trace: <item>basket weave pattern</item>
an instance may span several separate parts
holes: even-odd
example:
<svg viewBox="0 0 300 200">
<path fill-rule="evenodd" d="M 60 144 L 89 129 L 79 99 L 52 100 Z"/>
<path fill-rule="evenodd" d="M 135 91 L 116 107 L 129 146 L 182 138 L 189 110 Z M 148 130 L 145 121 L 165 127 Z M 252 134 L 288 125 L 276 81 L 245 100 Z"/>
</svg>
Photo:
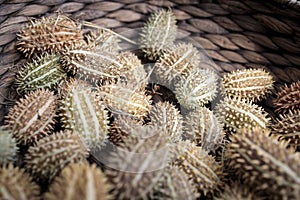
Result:
<svg viewBox="0 0 300 200">
<path fill-rule="evenodd" d="M 243 1 L 233 0 L 220 0 L 216 1 L 210 0 L 166 0 L 162 1 L 150 0 L 145 1 L 139 0 L 122 0 L 114 1 L 92 0 L 77 0 L 73 1 L 59 0 L 0 0 L 0 122 L 4 121 L 3 117 L 16 98 L 16 94 L 12 88 L 15 73 L 25 60 L 15 47 L 17 33 L 21 27 L 32 19 L 52 14 L 56 12 L 64 13 L 76 19 L 89 21 L 101 26 L 110 28 L 117 32 L 123 32 L 130 29 L 142 27 L 147 17 L 153 12 L 162 8 L 172 8 L 177 18 L 179 31 L 178 38 L 190 38 L 200 46 L 205 49 L 207 53 L 216 63 L 216 70 L 222 74 L 233 70 L 254 67 L 264 68 L 274 75 L 277 86 L 299 80 L 300 76 L 300 5 L 299 1 L 289 1 L 277 0 L 264 2 L 256 0 L 247 0 Z M 272 111 L 272 101 L 268 100 L 265 104 Z"/>
</svg>

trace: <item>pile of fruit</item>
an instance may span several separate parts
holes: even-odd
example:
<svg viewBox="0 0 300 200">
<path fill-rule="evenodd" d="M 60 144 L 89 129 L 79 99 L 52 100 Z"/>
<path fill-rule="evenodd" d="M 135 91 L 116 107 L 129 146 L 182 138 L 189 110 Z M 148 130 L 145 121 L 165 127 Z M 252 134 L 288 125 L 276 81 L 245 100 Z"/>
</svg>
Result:
<svg viewBox="0 0 300 200">
<path fill-rule="evenodd" d="M 274 102 L 279 119 L 271 119 L 270 115 L 257 103 L 272 94 L 274 81 L 270 73 L 262 69 L 252 69 L 238 70 L 221 76 L 213 70 L 201 67 L 207 57 L 191 43 L 176 40 L 177 29 L 176 20 L 171 10 L 160 10 L 150 17 L 140 33 L 137 41 L 131 41 L 112 31 L 89 23 L 81 23 L 61 14 L 35 20 L 21 30 L 18 34 L 17 47 L 27 59 L 27 63 L 17 72 L 15 86 L 20 97 L 6 116 L 4 124 L 0 129 L 0 199 L 169 199 L 297 199 L 300 195 L 299 133 L 300 129 L 300 81 L 281 89 Z M 137 45 L 137 51 L 122 50 L 120 43 L 123 39 Z"/>
</svg>

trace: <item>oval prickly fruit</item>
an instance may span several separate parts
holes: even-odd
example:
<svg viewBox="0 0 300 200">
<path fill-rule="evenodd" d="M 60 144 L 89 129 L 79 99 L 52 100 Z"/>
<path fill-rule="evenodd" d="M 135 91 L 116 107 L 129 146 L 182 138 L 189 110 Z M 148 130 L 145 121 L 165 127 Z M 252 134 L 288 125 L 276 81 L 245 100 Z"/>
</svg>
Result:
<svg viewBox="0 0 300 200">
<path fill-rule="evenodd" d="M 46 180 L 50 180 L 62 170 L 67 164 L 76 162 L 80 162 L 85 161 L 88 154 L 88 150 L 82 141 L 79 135 L 70 131 L 61 132 L 53 134 L 38 141 L 36 145 L 29 148 L 27 154 L 25 154 L 25 166 L 28 171 L 35 176 L 36 179 Z"/>
<path fill-rule="evenodd" d="M 196 144 L 189 141 L 182 141 L 177 143 L 174 149 L 175 158 L 172 164 L 176 165 L 186 173 L 187 173 L 189 177 L 202 195 L 206 196 L 208 193 L 212 193 L 217 187 L 221 185 L 221 178 L 223 174 L 222 170 L 222 166 L 217 162 L 215 160 L 212 156 L 208 155 L 208 153 L 200 147 L 196 146 Z"/>
<path fill-rule="evenodd" d="M 236 97 L 231 99 L 231 98 L 226 97 L 224 100 L 219 103 L 216 107 L 216 115 L 221 119 L 225 126 L 225 127 L 228 131 L 233 133 L 242 128 L 248 128 L 250 129 L 254 127 L 259 126 L 262 128 L 266 128 L 269 124 L 270 120 L 268 117 L 268 113 L 265 112 L 262 107 L 257 106 L 259 105 L 254 104 L 250 101 Z"/>
<path fill-rule="evenodd" d="M 100 149 L 105 143 L 109 129 L 108 111 L 106 110 L 103 102 L 96 99 L 96 93 L 91 91 L 92 87 L 79 81 L 74 81 L 68 86 L 67 93 L 64 98 L 61 102 L 60 114 L 63 127 L 73 131 L 79 134 L 82 138 L 85 144 L 92 150 Z"/>
<path fill-rule="evenodd" d="M 48 90 L 40 89 L 42 90 L 37 90 L 25 95 L 25 97 L 16 102 L 16 104 L 10 109 L 5 121 L 6 127 L 9 128 L 19 144 L 26 145 L 35 143 L 40 139 L 50 134 L 54 124 L 56 115 L 57 105 L 57 98 L 54 93 Z"/>
<path fill-rule="evenodd" d="M 286 86 L 284 87 L 278 92 L 277 97 L 274 101 L 274 103 L 276 110 L 274 110 L 278 113 L 286 113 L 290 112 L 287 110 L 295 110 L 300 109 L 300 81 L 298 81 L 293 83 L 289 86 Z"/>
<path fill-rule="evenodd" d="M 128 60 L 124 60 L 126 53 L 123 53 L 119 55 L 116 55 L 110 52 L 105 51 L 101 49 L 94 48 L 85 47 L 87 48 L 79 48 L 71 50 L 65 53 L 62 59 L 62 62 L 64 66 L 65 70 L 73 75 L 75 75 L 79 78 L 91 82 L 98 83 L 111 82 L 119 79 L 121 74 L 126 73 L 129 68 L 134 66 L 134 63 L 128 63 Z"/>
<path fill-rule="evenodd" d="M 149 115 L 151 121 L 149 125 L 161 127 L 163 131 L 162 134 L 169 138 L 171 142 L 177 142 L 181 140 L 182 138 L 183 120 L 181 114 L 180 114 L 178 109 L 172 104 L 168 102 L 159 102 L 151 107 L 151 109 Z"/>
<path fill-rule="evenodd" d="M 300 129 L 300 110 L 296 110 L 294 111 L 290 110 L 289 113 L 281 115 L 277 118 L 276 122 L 273 123 L 271 127 L 272 129 L 272 134 L 278 137 L 279 141 L 284 140 L 288 142 L 288 147 L 290 147 L 296 150 L 296 151 L 300 151 L 300 137 L 299 133 Z"/>
<path fill-rule="evenodd" d="M 243 129 L 238 132 L 238 134 L 234 134 L 230 136 L 231 140 L 227 148 L 226 156 L 229 160 L 229 165 L 236 170 L 241 177 L 243 181 L 247 183 L 252 188 L 254 188 L 263 193 L 269 198 L 274 199 L 297 199 L 300 194 L 300 165 L 299 161 L 300 157 L 291 150 L 286 148 L 286 144 L 284 143 L 278 142 L 276 137 L 269 137 L 270 131 L 266 129 L 261 129 L 260 127 L 256 127 L 250 130 L 248 129 Z"/>
<path fill-rule="evenodd" d="M 11 164 L 9 164 L 2 167 L 0 167 L 0 199 L 6 200 L 15 199 L 25 199 L 36 200 L 40 199 L 39 197 L 40 189 L 38 185 L 32 181 L 32 179 L 28 174 L 24 172 L 24 169 L 21 169 L 17 167 L 15 167 Z"/>
<path fill-rule="evenodd" d="M 174 82 L 182 78 L 187 76 L 198 67 L 200 62 L 201 56 L 199 52 L 196 48 L 192 46 L 192 44 L 179 43 L 170 50 L 164 53 L 155 64 L 153 72 L 155 73 L 158 83 L 159 83 L 174 90 Z"/>
<path fill-rule="evenodd" d="M 147 127 L 140 129 L 140 134 L 145 137 L 128 137 L 122 147 L 116 149 L 108 158 L 108 168 L 105 172 L 109 180 L 114 187 L 112 193 L 116 199 L 147 199 L 154 191 L 155 186 L 161 177 L 164 171 L 163 169 L 168 161 L 170 154 L 168 150 L 167 140 L 156 133 L 161 131 Z"/>
<path fill-rule="evenodd" d="M 153 14 L 144 26 L 142 32 L 140 39 L 140 46 L 143 51 L 148 58 L 152 60 L 157 59 L 163 52 L 172 47 L 174 40 L 175 42 L 177 32 L 176 19 L 174 15 L 171 10 L 167 11 L 163 9 Z"/>
<path fill-rule="evenodd" d="M 111 79 L 118 78 L 112 74 L 110 74 L 105 72 L 106 67 L 110 65 L 116 60 L 116 56 L 111 53 L 104 51 L 96 49 L 82 48 L 77 48 L 66 52 L 62 59 L 62 62 L 64 65 L 65 70 L 73 75 L 77 75 L 80 78 L 94 82 L 98 82 L 102 79 L 107 79 L 105 78 Z"/>
<path fill-rule="evenodd" d="M 199 146 L 200 146 L 205 150 L 209 152 L 214 152 L 218 146 L 222 145 L 222 144 L 225 134 L 223 130 L 223 124 L 222 124 L 220 119 L 211 111 L 207 108 L 203 107 L 189 113 L 186 117 L 184 121 L 184 126 L 185 136 L 190 140 L 194 142 Z"/>
<path fill-rule="evenodd" d="M 0 166 L 6 164 L 10 163 L 8 162 L 12 162 L 15 160 L 18 149 L 15 139 L 12 136 L 12 135 L 11 131 L 3 127 L 0 127 Z"/>
<path fill-rule="evenodd" d="M 35 57 L 32 61 L 24 65 L 20 70 L 16 76 L 16 80 L 17 90 L 20 93 L 24 93 L 42 88 L 53 89 L 60 81 L 66 77 L 66 73 L 61 69 L 60 62 L 60 56 L 55 54 L 43 54 L 45 55 Z"/>
<path fill-rule="evenodd" d="M 262 69 L 245 69 L 243 70 L 239 70 L 233 71 L 230 73 L 225 74 L 222 79 L 222 84 L 225 94 L 229 96 L 230 97 L 237 96 L 248 99 L 253 101 L 257 101 L 263 98 L 273 89 L 273 85 L 274 81 L 272 76 L 269 73 Z"/>
<path fill-rule="evenodd" d="M 188 109 L 197 109 L 203 106 L 213 100 L 217 94 L 217 83 L 218 77 L 212 70 L 204 69 L 197 69 L 189 74 L 186 78 L 181 77 L 179 81 L 175 83 L 175 90 L 174 92 L 178 101 L 180 105 Z"/>
<path fill-rule="evenodd" d="M 64 50 L 72 48 L 75 45 L 84 44 L 84 40 L 83 33 L 78 24 L 66 16 L 62 15 L 58 15 L 54 17 L 43 17 L 40 19 L 33 21 L 17 34 L 18 38 L 17 46 L 18 44 L 18 49 L 22 52 L 28 57 L 34 54 L 34 53 L 38 54 L 47 52 L 50 53 L 56 53 L 61 52 Z"/>
<path fill-rule="evenodd" d="M 150 102 L 151 97 L 146 95 L 145 93 L 145 89 L 143 88 L 129 88 L 124 84 L 107 84 L 109 85 L 104 85 L 98 88 L 97 94 L 99 99 L 102 99 L 113 113 L 120 113 L 132 115 L 133 117 L 137 117 L 140 118 L 146 116 L 150 110 L 151 104 L 151 100 Z"/>
<path fill-rule="evenodd" d="M 109 189 L 111 188 L 108 184 L 105 176 L 102 171 L 93 164 L 91 165 L 86 162 L 84 163 L 74 163 L 70 164 L 63 169 L 59 175 L 55 178 L 53 182 L 50 186 L 48 192 L 44 194 L 44 199 L 47 200 L 70 199 L 75 199 L 88 200 L 93 199 L 98 200 L 106 200 L 111 199 L 111 195 L 109 195 Z"/>
</svg>

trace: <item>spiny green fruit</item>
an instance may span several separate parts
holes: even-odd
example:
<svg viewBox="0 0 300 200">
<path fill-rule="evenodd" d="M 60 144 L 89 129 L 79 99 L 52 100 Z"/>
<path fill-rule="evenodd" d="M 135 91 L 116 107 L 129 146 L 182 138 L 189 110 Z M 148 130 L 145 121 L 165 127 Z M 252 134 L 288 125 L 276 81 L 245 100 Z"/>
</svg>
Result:
<svg viewBox="0 0 300 200">
<path fill-rule="evenodd" d="M 149 115 L 151 121 L 149 125 L 161 127 L 163 131 L 163 133 L 162 134 L 169 138 L 171 142 L 177 142 L 181 140 L 182 139 L 183 127 L 183 121 L 182 116 L 177 108 L 172 104 L 168 102 L 159 102 L 151 107 L 151 109 Z"/>
<path fill-rule="evenodd" d="M 142 121 L 137 120 L 131 117 L 131 116 L 124 115 L 120 115 L 118 116 L 114 116 L 114 120 L 110 128 L 109 135 L 108 133 L 109 139 L 109 141 L 113 143 L 115 145 L 119 146 L 123 144 L 124 144 L 124 140 L 131 135 L 137 134 L 138 135 L 137 130 L 138 130 L 143 127 Z"/>
<path fill-rule="evenodd" d="M 163 10 L 163 9 L 151 15 L 146 24 L 144 25 L 140 39 L 140 46 L 145 54 L 149 59 L 154 60 L 158 58 L 164 52 L 172 47 L 176 37 L 177 32 L 176 19 L 174 15 L 171 10 Z"/>
<path fill-rule="evenodd" d="M 14 137 L 17 140 L 18 144 L 27 145 L 36 143 L 40 139 L 50 134 L 55 122 L 54 118 L 56 117 L 57 103 L 57 98 L 52 91 L 42 89 L 31 92 L 24 97 L 18 100 L 14 106 L 10 109 L 5 121 L 6 127 L 11 130 Z"/>
<path fill-rule="evenodd" d="M 103 29 L 98 29 L 92 31 L 86 35 L 85 36 L 87 41 L 87 45 L 101 50 L 110 52 L 116 55 L 118 54 L 121 49 L 121 48 L 119 45 L 120 40 L 119 40 L 117 36 L 113 34 L 113 33 Z"/>
<path fill-rule="evenodd" d="M 233 71 L 224 75 L 222 79 L 222 84 L 225 94 L 230 97 L 237 96 L 248 99 L 253 101 L 257 101 L 260 100 L 266 96 L 273 89 L 273 85 L 274 81 L 272 76 L 269 73 L 262 69 L 242 69 L 244 70 L 239 70 Z"/>
<path fill-rule="evenodd" d="M 82 163 L 74 163 L 70 164 L 64 168 L 58 176 L 54 179 L 53 183 L 49 186 L 49 191 L 44 194 L 44 199 L 47 200 L 70 199 L 74 199 L 89 200 L 93 199 L 98 200 L 106 200 L 111 199 L 111 194 L 110 196 L 108 192 L 111 187 L 107 182 L 106 178 L 102 171 L 93 164 L 91 165 L 86 162 Z"/>
<path fill-rule="evenodd" d="M 131 115 L 135 117 L 141 118 L 146 116 L 150 110 L 151 104 L 151 97 L 145 94 L 145 89 L 138 87 L 134 88 L 130 88 L 124 84 L 109 84 L 98 87 L 97 95 L 99 99 L 103 100 L 107 105 L 110 111 L 114 113 L 121 113 Z"/>
<path fill-rule="evenodd" d="M 87 84 L 85 84 L 81 81 L 74 80 L 67 88 L 67 93 L 60 103 L 60 114 L 62 123 L 64 128 L 71 130 L 79 134 L 82 138 L 85 144 L 92 150 L 100 149 L 104 144 L 106 140 L 109 129 L 108 111 L 106 110 L 103 102 L 96 99 L 96 93 L 91 91 L 93 89 Z"/>
<path fill-rule="evenodd" d="M 300 110 L 289 110 L 289 113 L 280 115 L 272 125 L 271 127 L 272 129 L 272 134 L 278 137 L 279 141 L 284 140 L 288 142 L 288 146 L 296 150 L 296 151 L 300 151 L 300 137 L 299 133 L 300 129 Z"/>
<path fill-rule="evenodd" d="M 50 89 L 54 89 L 60 81 L 66 77 L 66 73 L 62 69 L 60 65 L 60 56 L 56 54 L 44 54 L 41 56 L 36 56 L 32 61 L 25 64 L 20 70 L 17 74 L 16 77 L 17 92 L 22 93 L 27 93 L 31 91 L 43 88 Z"/>
<path fill-rule="evenodd" d="M 17 153 L 18 152 L 18 148 L 16 143 L 15 138 L 13 138 L 11 131 L 3 127 L 0 127 L 0 166 L 14 161 Z"/>
<path fill-rule="evenodd" d="M 168 162 L 170 157 L 169 147 L 168 147 L 166 138 L 162 137 L 158 134 L 161 130 L 148 127 L 144 127 L 143 129 L 140 129 L 140 134 L 144 137 L 128 137 L 122 147 L 116 148 L 108 158 L 108 164 L 105 173 L 113 186 L 111 193 L 115 196 L 116 199 L 147 199 L 152 193 L 153 195 L 154 188 L 164 172 L 164 168 Z"/>
<path fill-rule="evenodd" d="M 187 174 L 176 166 L 168 166 L 164 171 L 163 175 L 155 186 L 154 192 L 152 197 L 150 198 L 152 199 L 163 200 L 167 199 L 170 200 L 183 200 L 181 199 L 190 200 L 196 200 L 200 195 Z"/>
<path fill-rule="evenodd" d="M 61 132 L 53 134 L 38 141 L 36 145 L 30 147 L 25 155 L 25 166 L 28 171 L 35 176 L 36 179 L 46 180 L 50 180 L 60 172 L 64 167 L 70 163 L 79 162 L 85 161 L 88 154 L 88 150 L 82 141 L 81 137 L 77 134 L 73 133 L 70 131 L 61 131 Z"/>
<path fill-rule="evenodd" d="M 281 90 L 277 93 L 277 97 L 274 101 L 274 103 L 276 110 L 274 110 L 278 113 L 286 113 L 290 112 L 287 110 L 295 110 L 300 109 L 300 81 L 298 81 L 293 83 L 289 86 L 286 85 L 285 87 L 281 88 Z"/>
<path fill-rule="evenodd" d="M 158 82 L 163 85 L 172 89 L 174 88 L 173 84 L 182 77 L 186 77 L 194 70 L 199 67 L 201 56 L 198 50 L 191 44 L 179 43 L 171 49 L 165 52 L 159 59 L 155 64 L 153 72 L 155 73 Z"/>
<path fill-rule="evenodd" d="M 205 150 L 209 152 L 215 152 L 216 149 L 222 145 L 223 139 L 225 135 L 225 134 L 223 130 L 223 125 L 220 119 L 211 111 L 208 108 L 204 107 L 193 111 L 189 113 L 186 117 L 184 121 L 184 131 L 186 137 L 193 142 L 195 142 L 197 146 L 200 146 Z"/>
<path fill-rule="evenodd" d="M 223 175 L 222 168 L 221 164 L 215 161 L 215 159 L 211 156 L 204 150 L 200 147 L 196 146 L 196 144 L 189 141 L 181 141 L 175 145 L 174 150 L 175 158 L 173 164 L 177 166 L 185 172 L 193 182 L 193 183 L 197 188 L 200 193 L 205 196 L 209 193 L 212 193 L 218 187 L 222 184 L 221 179 Z"/>
<path fill-rule="evenodd" d="M 263 198 L 258 197 L 254 192 L 249 190 L 249 186 L 248 188 L 247 186 L 237 182 L 235 182 L 228 185 L 226 185 L 224 189 L 220 195 L 216 197 L 213 198 L 216 200 L 255 200 L 262 200 Z"/>
<path fill-rule="evenodd" d="M 286 148 L 286 144 L 278 141 L 276 137 L 269 137 L 270 130 L 262 129 L 259 127 L 254 127 L 252 130 L 246 129 L 239 130 L 238 134 L 234 134 L 230 136 L 232 142 L 228 146 L 226 153 L 226 156 L 229 160 L 229 166 L 235 169 L 247 185 L 262 192 L 272 199 L 298 199 L 300 192 L 300 171 L 299 154 L 295 154 L 292 150 Z"/>
<path fill-rule="evenodd" d="M 80 25 L 66 16 L 62 15 L 58 15 L 53 17 L 43 17 L 32 22 L 25 27 L 17 34 L 18 38 L 18 49 L 22 52 L 28 57 L 34 54 L 40 54 L 45 52 L 52 53 L 56 53 L 61 52 L 64 50 L 72 48 L 75 45 L 82 44 L 84 43 L 84 39 L 82 30 L 80 29 Z"/>
<path fill-rule="evenodd" d="M 246 128 L 250 129 L 254 127 L 259 126 L 262 128 L 266 128 L 269 124 L 270 118 L 269 120 L 268 115 L 263 109 L 263 108 L 255 104 L 250 101 L 238 97 L 230 98 L 226 97 L 224 100 L 219 103 L 216 107 L 216 112 L 217 116 L 221 119 L 224 124 L 226 129 L 230 132 L 235 132 L 239 129 Z"/>
<path fill-rule="evenodd" d="M 14 167 L 11 163 L 0 168 L 0 199 L 5 200 L 13 200 L 17 199 L 24 200 L 28 199 L 32 200 L 36 200 L 40 199 L 39 196 L 39 186 L 35 183 L 33 182 L 31 177 L 26 172 L 25 174 L 24 169 L 21 169 L 17 167 Z"/>
<path fill-rule="evenodd" d="M 174 92 L 178 101 L 180 105 L 188 109 L 197 109 L 203 106 L 208 103 L 214 99 L 217 93 L 217 81 L 218 77 L 214 71 L 207 69 L 198 69 L 195 70 L 185 77 L 181 77 L 179 81 L 175 83 L 175 90 Z"/>
</svg>

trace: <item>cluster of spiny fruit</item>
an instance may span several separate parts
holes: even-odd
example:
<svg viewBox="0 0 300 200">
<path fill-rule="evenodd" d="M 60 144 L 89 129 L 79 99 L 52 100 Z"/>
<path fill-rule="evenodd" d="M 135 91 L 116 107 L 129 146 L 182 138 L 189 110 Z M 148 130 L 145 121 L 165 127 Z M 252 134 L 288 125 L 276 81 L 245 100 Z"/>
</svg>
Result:
<svg viewBox="0 0 300 200">
<path fill-rule="evenodd" d="M 231 199 L 254 199 L 257 194 L 274 199 L 296 199 L 300 194 L 300 176 L 299 155 L 294 152 L 299 150 L 300 104 L 300 84 L 296 83 L 282 90 L 275 102 L 278 112 L 283 113 L 273 126 L 266 112 L 255 103 L 268 95 L 273 87 L 273 79 L 269 73 L 261 69 L 247 69 L 225 74 L 218 85 L 218 75 L 212 70 L 200 68 L 204 57 L 191 43 L 176 42 L 176 19 L 171 11 L 161 10 L 151 16 L 142 31 L 138 44 L 147 59 L 156 62 L 147 73 L 140 59 L 133 52 L 121 51 L 119 44 L 122 37 L 110 30 L 102 28 L 94 29 L 84 34 L 79 23 L 63 15 L 39 19 L 24 28 L 18 35 L 18 48 L 29 59 L 16 76 L 17 91 L 22 96 L 10 110 L 0 131 L 0 199 L 23 198 L 37 199 L 41 196 L 45 199 L 194 199 L 200 198 Z M 172 102 L 164 101 L 154 103 L 150 94 L 157 93 L 154 88 L 150 93 L 145 90 L 149 80 L 151 72 L 159 84 L 171 89 L 185 112 L 181 112 Z M 206 106 L 216 98 L 220 84 L 223 98 L 213 111 Z M 19 166 L 13 165 L 20 147 L 25 161 Z M 90 154 L 103 163 L 102 168 L 86 160 Z M 41 194 L 37 183 L 48 183 L 48 188 Z"/>
</svg>

